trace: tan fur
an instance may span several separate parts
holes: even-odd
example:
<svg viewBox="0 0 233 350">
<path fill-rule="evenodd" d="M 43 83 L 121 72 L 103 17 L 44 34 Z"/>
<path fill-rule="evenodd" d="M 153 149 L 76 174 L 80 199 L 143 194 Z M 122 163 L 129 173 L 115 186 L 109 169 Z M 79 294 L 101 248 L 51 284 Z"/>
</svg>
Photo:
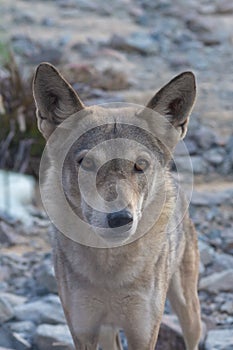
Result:
<svg viewBox="0 0 233 350">
<path fill-rule="evenodd" d="M 57 230 L 54 240 L 54 261 L 59 293 L 70 330 L 77 350 L 96 350 L 99 343 L 103 350 L 121 350 L 118 331 L 123 328 L 127 338 L 129 350 L 154 350 L 156 343 L 167 293 L 174 309 L 178 316 L 182 327 L 187 350 L 197 350 L 200 336 L 200 310 L 197 292 L 197 286 L 199 262 L 196 233 L 187 213 L 174 231 L 168 230 L 177 220 L 181 211 L 181 207 L 175 205 L 175 190 L 168 171 L 163 175 L 167 193 L 163 209 L 157 221 L 149 231 L 142 237 L 130 243 L 114 248 L 94 248 L 75 243 Z M 34 83 L 34 96 L 36 101 L 38 121 L 40 129 L 47 139 L 60 121 L 79 110 L 85 108 L 74 91 L 50 64 L 42 64 L 37 71 Z M 195 81 L 192 73 L 187 72 L 176 78 L 164 88 L 149 102 L 148 106 L 162 114 L 167 116 L 176 129 L 180 139 L 185 135 L 189 116 L 195 97 Z M 126 194 L 130 199 L 133 208 L 139 199 L 140 193 L 135 190 L 135 195 Z M 94 119 L 104 111 L 98 107 L 89 107 L 92 111 Z M 47 187 L 54 181 L 53 169 L 48 176 Z M 178 141 L 178 137 L 171 146 L 171 150 Z M 49 94 L 54 84 L 53 97 Z M 100 183 L 100 189 L 105 190 L 104 184 Z M 49 84 L 47 94 L 44 85 Z M 67 95 L 60 93 L 63 88 Z M 181 201 L 180 206 L 186 205 Z M 53 99 L 55 94 L 58 99 Z M 111 113 L 110 109 L 105 113 Z"/>
</svg>

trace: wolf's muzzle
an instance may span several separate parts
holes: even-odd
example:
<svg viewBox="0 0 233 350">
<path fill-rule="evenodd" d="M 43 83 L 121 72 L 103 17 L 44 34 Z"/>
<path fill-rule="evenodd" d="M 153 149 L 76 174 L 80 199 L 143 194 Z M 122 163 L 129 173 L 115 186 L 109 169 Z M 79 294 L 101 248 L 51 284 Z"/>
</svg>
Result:
<svg viewBox="0 0 233 350">
<path fill-rule="evenodd" d="M 109 227 L 111 228 L 115 228 L 127 225 L 127 226 L 131 227 L 133 223 L 133 217 L 129 210 L 128 210 L 125 209 L 120 211 L 111 213 L 107 215 L 107 219 Z"/>
</svg>

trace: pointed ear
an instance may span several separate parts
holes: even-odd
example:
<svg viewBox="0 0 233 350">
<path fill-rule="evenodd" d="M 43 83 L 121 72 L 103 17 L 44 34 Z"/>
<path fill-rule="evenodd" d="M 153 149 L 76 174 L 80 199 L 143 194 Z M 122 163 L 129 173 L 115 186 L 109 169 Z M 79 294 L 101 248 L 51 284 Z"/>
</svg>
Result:
<svg viewBox="0 0 233 350">
<path fill-rule="evenodd" d="M 151 99 L 147 105 L 147 107 L 152 109 L 156 111 L 160 114 L 167 117 L 170 123 L 176 128 L 180 135 L 180 139 L 184 138 L 185 134 L 186 134 L 189 117 L 190 114 L 195 101 L 196 93 L 196 88 L 195 77 L 192 72 L 184 72 L 177 76 L 156 93 L 156 95 Z"/>
<path fill-rule="evenodd" d="M 47 139 L 58 125 L 68 117 L 84 108 L 83 104 L 74 90 L 68 82 L 63 78 L 55 67 L 48 63 L 41 63 L 37 68 L 33 83 L 33 94 L 37 110 L 36 112 L 38 120 L 38 127 L 42 134 Z"/>
</svg>

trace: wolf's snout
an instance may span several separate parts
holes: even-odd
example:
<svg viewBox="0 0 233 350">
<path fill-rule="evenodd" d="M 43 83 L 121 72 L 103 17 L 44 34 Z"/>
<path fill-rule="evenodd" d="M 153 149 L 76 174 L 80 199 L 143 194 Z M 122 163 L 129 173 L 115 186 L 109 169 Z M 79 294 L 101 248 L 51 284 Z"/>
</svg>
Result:
<svg viewBox="0 0 233 350">
<path fill-rule="evenodd" d="M 111 228 L 115 228 L 120 227 L 125 225 L 129 225 L 132 226 L 133 221 L 133 217 L 129 210 L 128 210 L 125 209 L 120 211 L 111 213 L 107 215 L 107 219 L 109 227 Z"/>
</svg>

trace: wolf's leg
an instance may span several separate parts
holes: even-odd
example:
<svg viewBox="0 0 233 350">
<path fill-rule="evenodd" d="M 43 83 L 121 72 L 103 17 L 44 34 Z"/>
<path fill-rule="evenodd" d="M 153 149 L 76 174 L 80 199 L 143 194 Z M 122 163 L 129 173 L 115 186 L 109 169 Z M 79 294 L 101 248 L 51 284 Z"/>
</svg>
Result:
<svg viewBox="0 0 233 350">
<path fill-rule="evenodd" d="M 75 340 L 74 338 L 75 348 L 77 350 L 98 350 L 97 343 L 95 342 L 90 342 L 80 338 L 81 339 L 76 338 Z"/>
<path fill-rule="evenodd" d="M 141 298 L 135 299 L 131 309 L 125 317 L 126 322 L 123 326 L 124 331 L 127 339 L 128 345 L 128 350 L 154 350 L 157 340 L 159 330 L 164 309 L 165 298 L 166 298 L 167 287 L 163 282 L 163 289 L 159 282 L 154 284 L 158 287 L 153 291 L 150 296 Z M 160 280 L 162 281 L 162 277 Z"/>
<path fill-rule="evenodd" d="M 137 332 L 137 328 L 136 330 L 132 330 L 129 332 L 125 331 L 127 338 L 128 346 L 128 350 L 154 350 L 156 344 L 160 326 L 161 321 L 160 319 L 155 323 L 157 324 L 153 327 L 153 331 L 151 331 L 151 334 L 147 334 L 146 330 L 144 334 L 143 335 L 141 330 Z M 143 330 L 143 326 L 141 329 Z"/>
<path fill-rule="evenodd" d="M 173 276 L 169 287 L 168 296 L 172 306 L 178 317 L 181 325 L 187 350 L 197 350 L 201 332 L 201 325 L 200 308 L 197 290 L 199 266 L 199 255 L 197 245 L 196 234 L 192 225 L 190 224 L 188 236 L 183 258 L 180 266 L 177 272 Z"/>
<path fill-rule="evenodd" d="M 100 345 L 102 350 L 123 350 L 122 347 L 120 337 L 118 330 L 110 326 L 102 326 L 100 332 L 99 341 L 99 345 Z"/>
</svg>

